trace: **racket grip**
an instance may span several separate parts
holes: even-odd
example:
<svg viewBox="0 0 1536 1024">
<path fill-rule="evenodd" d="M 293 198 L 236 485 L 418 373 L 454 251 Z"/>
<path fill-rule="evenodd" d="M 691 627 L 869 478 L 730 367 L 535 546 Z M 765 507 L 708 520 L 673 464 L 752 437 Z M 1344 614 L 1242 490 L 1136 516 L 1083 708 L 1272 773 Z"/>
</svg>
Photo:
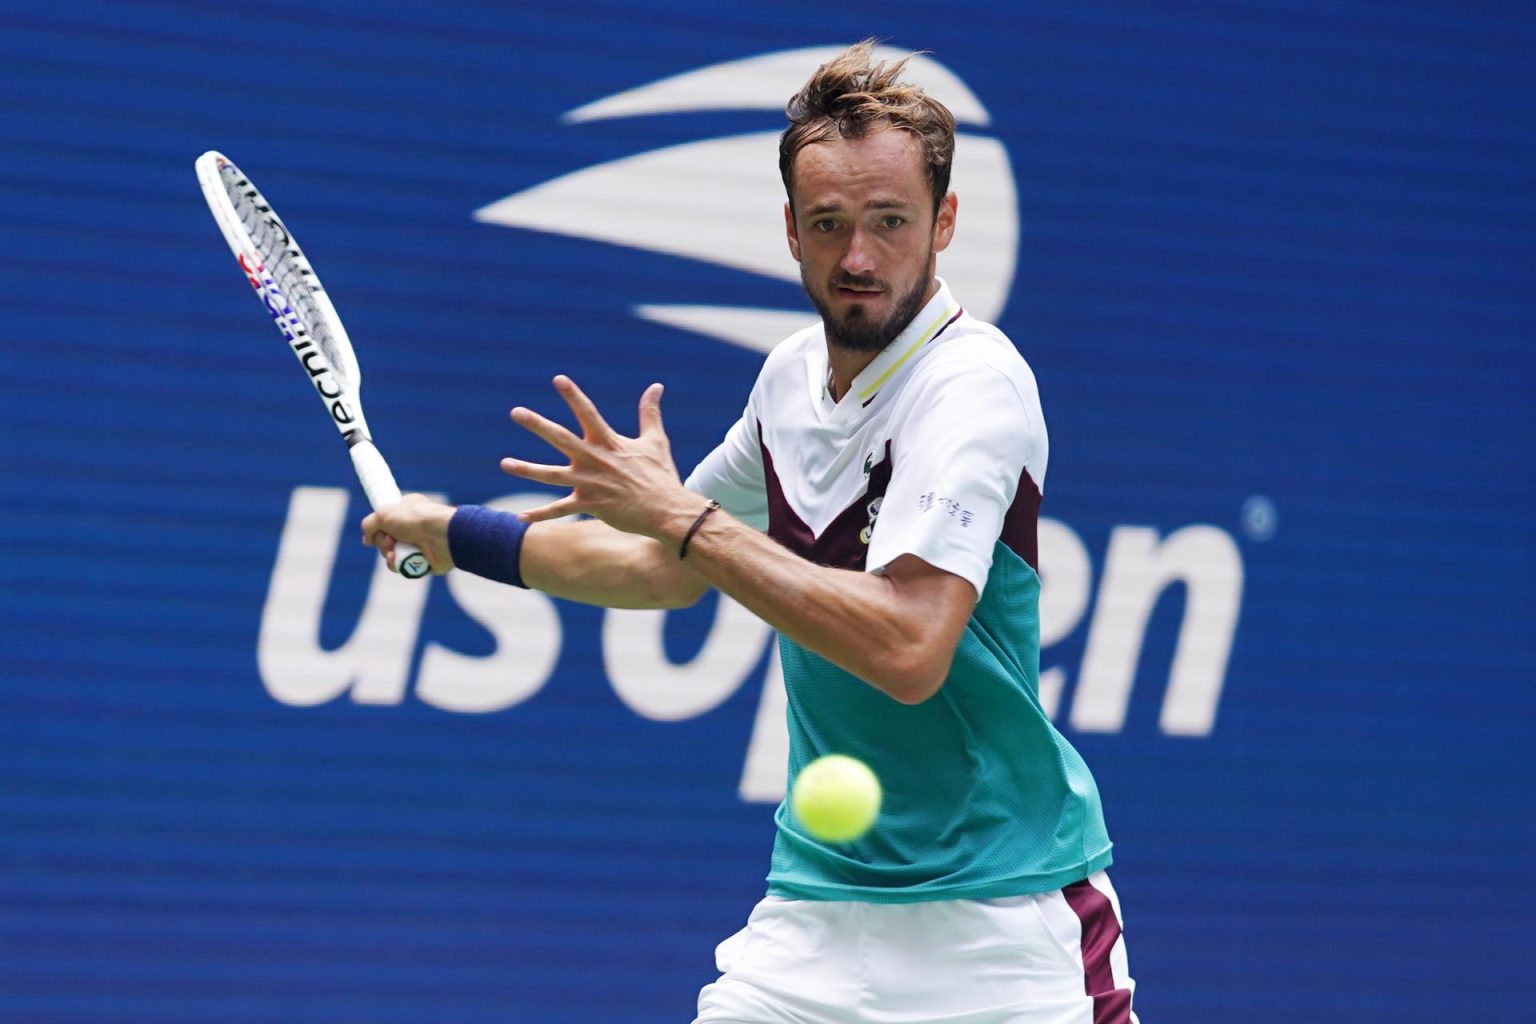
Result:
<svg viewBox="0 0 1536 1024">
<path fill-rule="evenodd" d="M 349 450 L 356 472 L 371 506 L 374 510 L 399 502 L 402 496 L 391 471 L 382 455 L 371 441 L 361 440 L 351 446 Z M 395 571 L 410 579 L 422 578 L 430 573 L 430 563 L 418 547 L 397 540 L 395 548 Z"/>
</svg>

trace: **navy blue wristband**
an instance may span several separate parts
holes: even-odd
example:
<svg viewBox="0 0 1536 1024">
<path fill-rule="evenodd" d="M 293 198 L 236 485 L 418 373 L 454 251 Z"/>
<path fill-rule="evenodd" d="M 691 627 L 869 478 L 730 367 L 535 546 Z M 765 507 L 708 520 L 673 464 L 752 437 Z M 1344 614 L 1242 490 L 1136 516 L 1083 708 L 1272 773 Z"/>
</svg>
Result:
<svg viewBox="0 0 1536 1024">
<path fill-rule="evenodd" d="M 448 526 L 448 542 L 450 555 L 456 567 L 482 577 L 526 589 L 520 570 L 520 552 L 524 535 L 528 527 L 513 514 L 477 505 L 463 505 L 456 510 Z"/>
</svg>

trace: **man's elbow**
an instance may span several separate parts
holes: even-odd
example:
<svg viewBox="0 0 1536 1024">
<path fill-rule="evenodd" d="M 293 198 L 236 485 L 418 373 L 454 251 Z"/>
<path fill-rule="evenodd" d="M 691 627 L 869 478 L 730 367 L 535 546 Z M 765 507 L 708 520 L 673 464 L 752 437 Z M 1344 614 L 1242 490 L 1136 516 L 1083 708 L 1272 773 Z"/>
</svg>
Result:
<svg viewBox="0 0 1536 1024">
<path fill-rule="evenodd" d="M 948 678 L 953 655 L 952 651 L 939 658 L 926 652 L 891 651 L 877 671 L 878 687 L 894 700 L 906 705 L 919 705 L 937 694 Z"/>
</svg>

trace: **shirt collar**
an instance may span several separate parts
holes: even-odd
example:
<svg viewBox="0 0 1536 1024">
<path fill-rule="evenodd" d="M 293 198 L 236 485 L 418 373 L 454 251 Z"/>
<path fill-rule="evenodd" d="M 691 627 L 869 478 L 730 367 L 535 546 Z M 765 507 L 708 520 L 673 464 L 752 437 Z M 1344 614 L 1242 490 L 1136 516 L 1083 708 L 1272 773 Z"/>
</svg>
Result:
<svg viewBox="0 0 1536 1024">
<path fill-rule="evenodd" d="M 855 406 L 862 406 L 872 400 L 881 388 L 911 364 L 913 358 L 949 324 L 961 311 L 942 278 L 936 278 L 938 287 L 936 292 L 901 333 L 886 346 L 854 379 L 844 400 L 852 399 Z"/>
</svg>

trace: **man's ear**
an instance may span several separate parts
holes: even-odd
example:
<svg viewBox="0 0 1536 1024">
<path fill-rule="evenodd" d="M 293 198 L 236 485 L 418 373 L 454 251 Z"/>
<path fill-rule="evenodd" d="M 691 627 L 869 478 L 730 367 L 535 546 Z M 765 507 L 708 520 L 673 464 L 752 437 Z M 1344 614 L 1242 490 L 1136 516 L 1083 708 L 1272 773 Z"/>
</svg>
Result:
<svg viewBox="0 0 1536 1024">
<path fill-rule="evenodd" d="M 784 209 L 787 240 L 790 252 L 797 263 L 801 261 L 801 252 L 792 204 L 786 201 Z"/>
<path fill-rule="evenodd" d="M 951 242 L 955 231 L 958 200 L 955 192 L 948 192 L 940 204 L 936 216 L 933 246 L 935 253 L 944 250 Z"/>
</svg>

